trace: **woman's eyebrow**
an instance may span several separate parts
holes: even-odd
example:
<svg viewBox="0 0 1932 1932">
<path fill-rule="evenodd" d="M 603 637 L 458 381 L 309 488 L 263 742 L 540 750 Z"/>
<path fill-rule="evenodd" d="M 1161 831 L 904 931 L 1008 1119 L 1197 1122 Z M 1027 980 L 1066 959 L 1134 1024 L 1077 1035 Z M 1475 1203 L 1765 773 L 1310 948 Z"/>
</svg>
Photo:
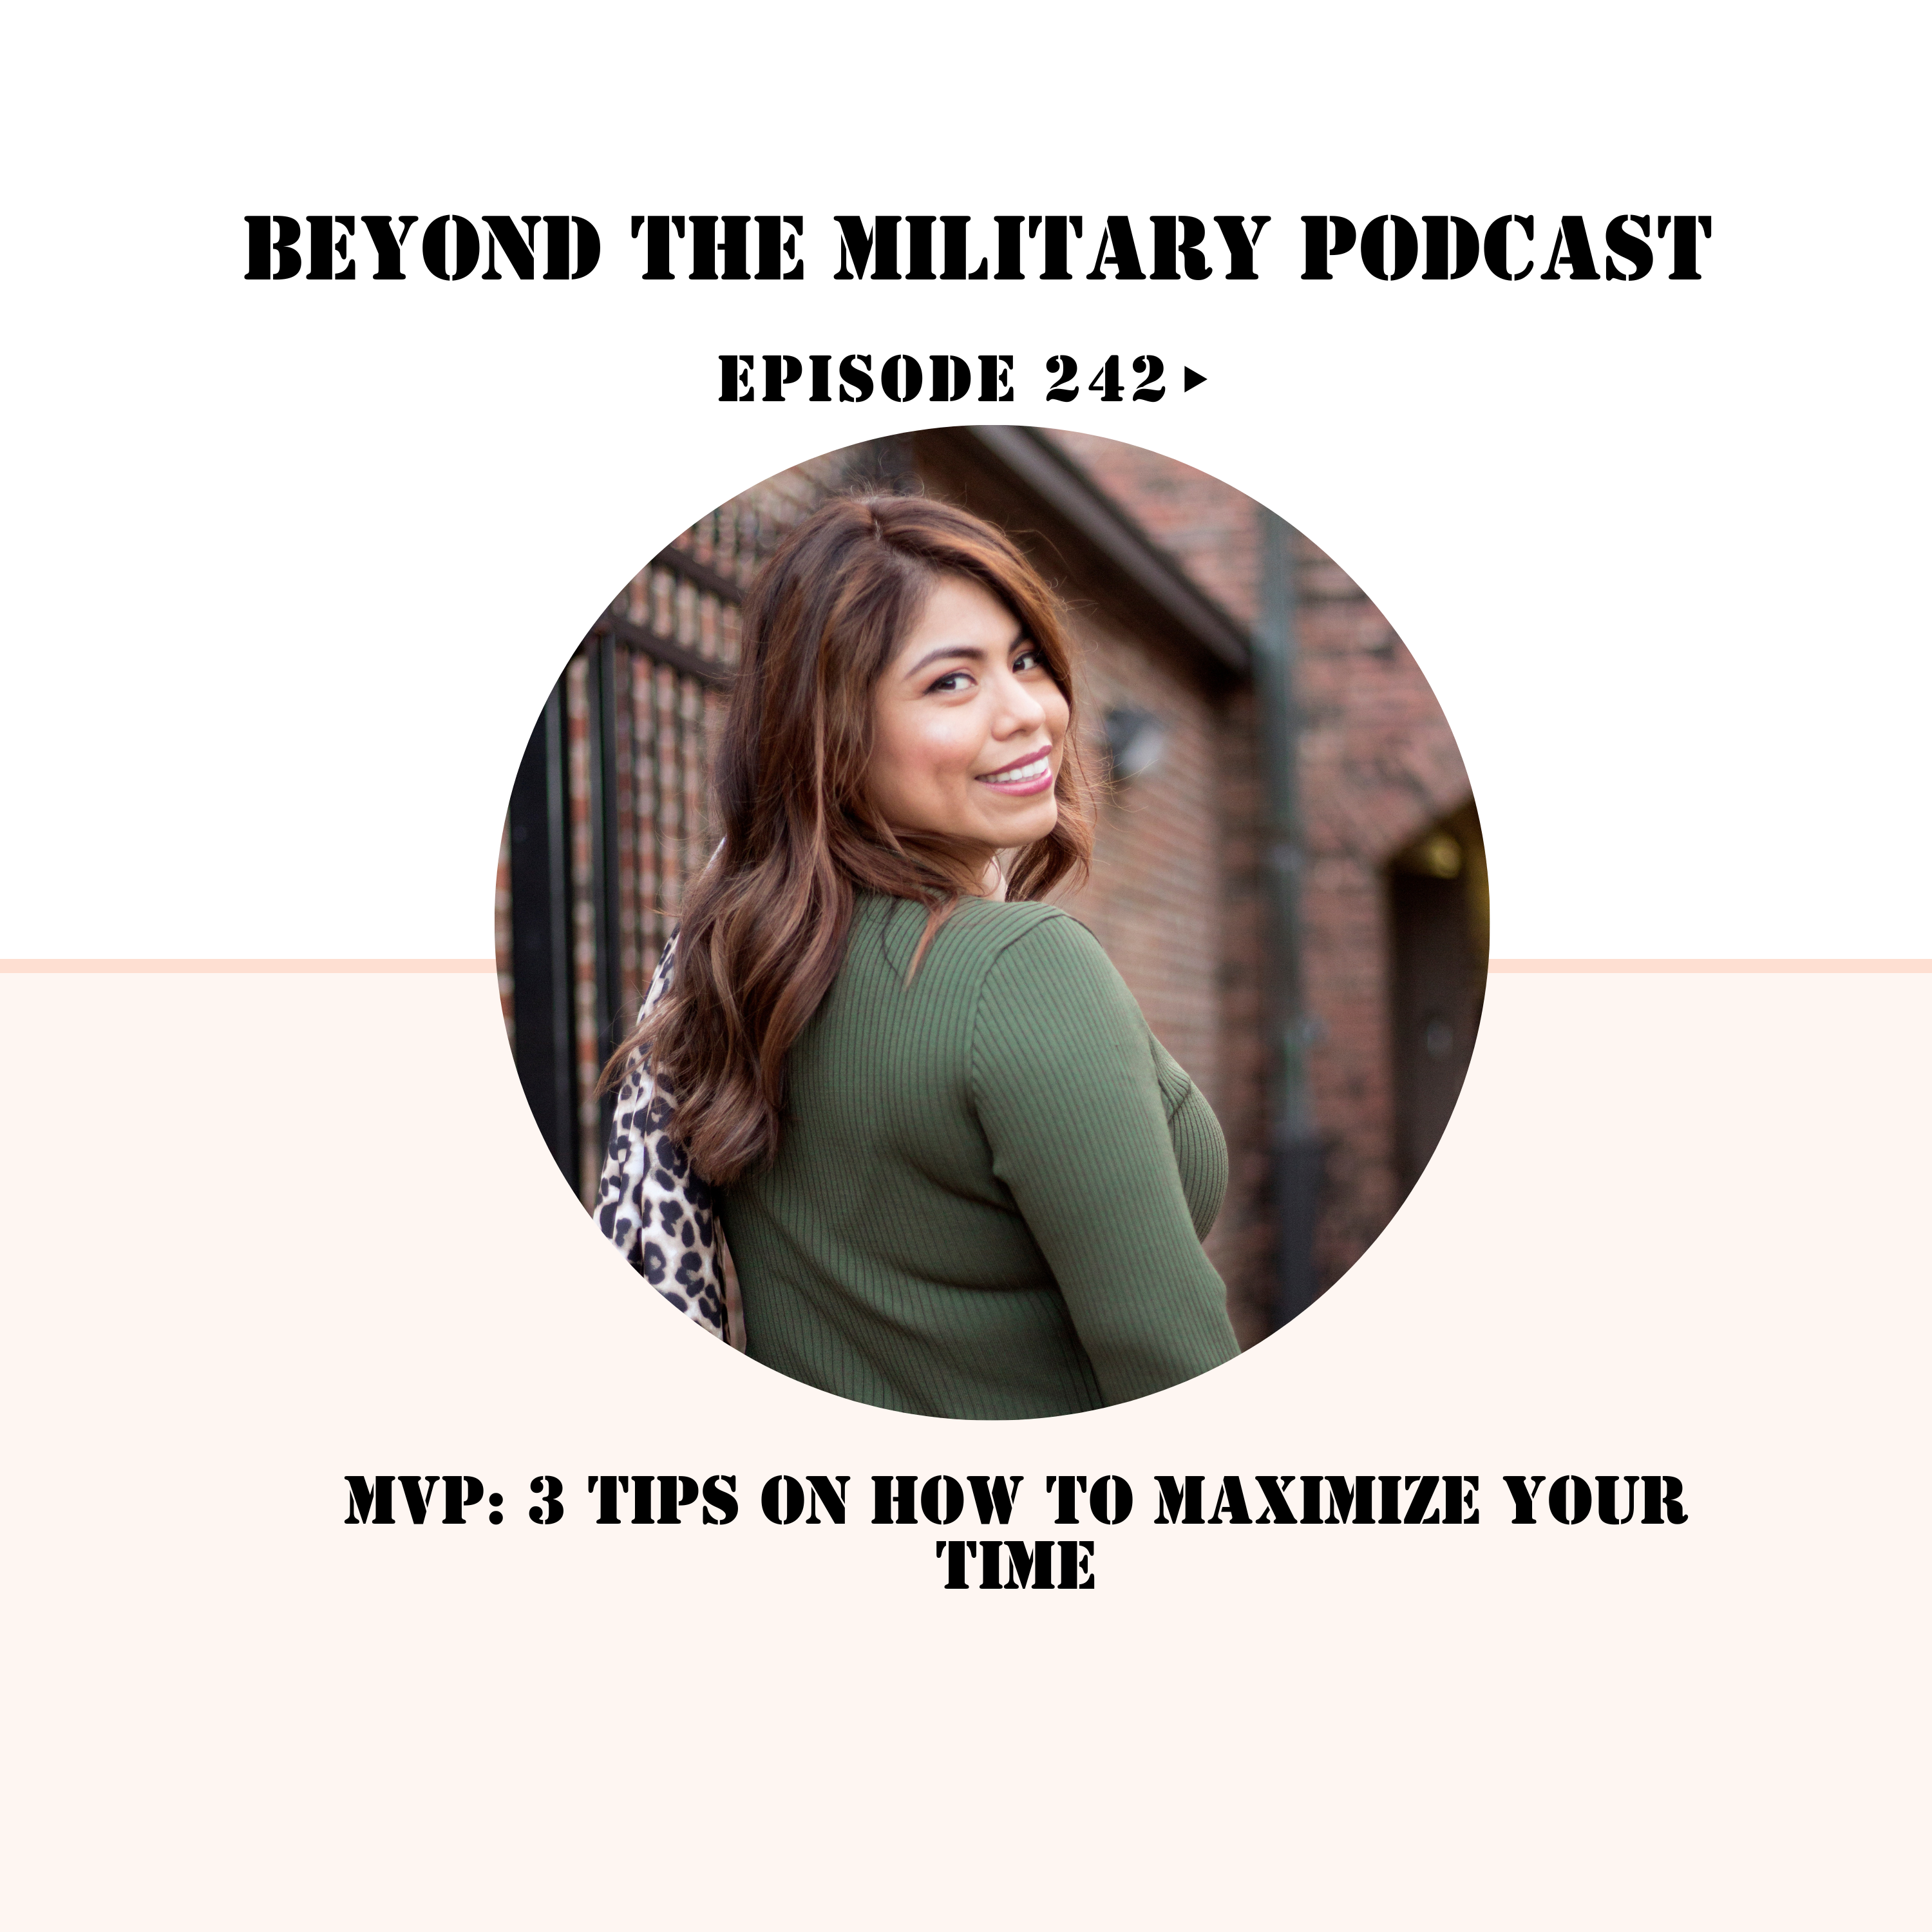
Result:
<svg viewBox="0 0 1932 1932">
<path fill-rule="evenodd" d="M 939 646 L 924 655 L 903 674 L 908 677 L 914 676 L 933 663 L 945 658 L 962 658 L 978 663 L 984 662 L 988 654 L 982 647 L 962 644 Z M 1029 640 L 1026 632 L 1022 628 L 1004 648 L 1007 653 Z"/>
<path fill-rule="evenodd" d="M 976 663 L 984 662 L 987 653 L 982 647 L 962 644 L 940 646 L 928 652 L 909 668 L 904 675 L 912 677 L 935 662 L 950 658 L 966 658 Z"/>
</svg>

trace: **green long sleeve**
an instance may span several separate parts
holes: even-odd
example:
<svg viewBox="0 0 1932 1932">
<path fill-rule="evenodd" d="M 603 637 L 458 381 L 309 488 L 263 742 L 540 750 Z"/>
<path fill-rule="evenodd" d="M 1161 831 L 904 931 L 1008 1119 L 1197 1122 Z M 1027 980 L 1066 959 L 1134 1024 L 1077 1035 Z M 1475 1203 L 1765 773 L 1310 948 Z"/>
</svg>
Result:
<svg viewBox="0 0 1932 1932">
<path fill-rule="evenodd" d="M 1226 1151 L 1206 1102 L 1158 1043 L 1098 943 L 1068 915 L 1044 905 L 968 902 L 940 929 L 910 986 L 907 974 L 926 920 L 920 907 L 868 896 L 857 904 L 845 963 L 789 1059 L 784 1138 L 771 1166 L 720 1191 L 719 1211 L 739 1275 L 751 1358 L 829 1391 L 882 1406 L 960 1418 L 1048 1416 L 1132 1399 L 1201 1372 L 1236 1353 L 1220 1282 L 1198 1245 L 1226 1188 Z"/>
<path fill-rule="evenodd" d="M 992 1171 L 1006 1184 L 1051 1268 L 1107 1402 L 1129 1400 L 1204 1372 L 1235 1352 L 1221 1280 L 1204 1255 L 1186 1198 L 1160 1078 L 1160 1051 L 1124 983 L 1092 935 L 1070 917 L 1041 921 L 1000 953 L 982 984 L 974 1027 L 971 1078 L 974 1105 L 991 1150 Z M 1225 1190 L 1226 1154 L 1217 1129 L 1213 1142 L 1220 1168 L 1214 1206 Z"/>
</svg>

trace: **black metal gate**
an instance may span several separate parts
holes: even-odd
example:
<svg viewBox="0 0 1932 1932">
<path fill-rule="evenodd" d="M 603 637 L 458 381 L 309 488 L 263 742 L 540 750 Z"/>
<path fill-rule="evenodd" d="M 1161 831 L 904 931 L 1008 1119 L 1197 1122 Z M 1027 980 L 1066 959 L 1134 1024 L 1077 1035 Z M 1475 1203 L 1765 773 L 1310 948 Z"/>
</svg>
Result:
<svg viewBox="0 0 1932 1932">
<path fill-rule="evenodd" d="M 548 698 L 516 776 L 504 842 L 508 932 L 499 937 L 506 1018 L 526 1096 L 558 1166 L 588 1204 L 593 1198 L 611 1101 L 595 1092 L 602 1064 L 634 1016 L 660 950 L 676 923 L 686 882 L 703 865 L 712 844 L 709 764 L 738 646 L 738 618 L 745 584 L 774 538 L 763 517 L 729 505 L 647 566 L 592 628 Z"/>
</svg>

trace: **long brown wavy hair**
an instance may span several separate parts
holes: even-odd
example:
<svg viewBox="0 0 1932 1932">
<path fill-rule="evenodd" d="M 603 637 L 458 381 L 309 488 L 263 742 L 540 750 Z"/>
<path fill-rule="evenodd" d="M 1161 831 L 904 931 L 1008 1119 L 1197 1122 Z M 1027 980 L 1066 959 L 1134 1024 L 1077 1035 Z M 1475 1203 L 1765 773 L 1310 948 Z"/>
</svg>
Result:
<svg viewBox="0 0 1932 1932">
<path fill-rule="evenodd" d="M 674 982 L 656 1011 L 617 1046 L 603 1077 L 608 1086 L 640 1048 L 676 1100 L 670 1125 L 705 1180 L 726 1184 L 775 1155 L 781 1136 L 787 1057 L 843 964 L 856 892 L 862 889 L 922 903 L 928 917 L 917 959 L 962 896 L 979 890 L 980 859 L 941 838 L 892 828 L 870 802 L 864 783 L 874 748 L 874 690 L 940 578 L 952 574 L 979 584 L 1012 611 L 1070 706 L 1052 833 L 1019 853 L 1006 881 L 1010 899 L 1037 899 L 1088 863 L 1094 825 L 1090 786 L 1080 760 L 1071 658 L 1058 599 L 1004 533 L 963 509 L 921 497 L 866 495 L 832 500 L 792 531 L 754 580 L 743 611 L 742 652 L 714 772 L 724 842 L 688 895 L 680 928 Z"/>
</svg>

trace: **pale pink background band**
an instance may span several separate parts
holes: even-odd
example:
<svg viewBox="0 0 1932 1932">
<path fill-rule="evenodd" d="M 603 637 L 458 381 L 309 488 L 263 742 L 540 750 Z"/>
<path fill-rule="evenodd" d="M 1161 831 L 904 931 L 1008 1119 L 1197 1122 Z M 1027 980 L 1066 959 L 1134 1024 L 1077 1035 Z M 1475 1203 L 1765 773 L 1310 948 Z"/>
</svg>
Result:
<svg viewBox="0 0 1932 1932">
<path fill-rule="evenodd" d="M 1918 974 L 1932 972 L 1932 960 L 1894 958 L 1844 959 L 1707 958 L 1652 959 L 1619 958 L 1491 959 L 1488 969 L 1491 974 Z"/>
</svg>

